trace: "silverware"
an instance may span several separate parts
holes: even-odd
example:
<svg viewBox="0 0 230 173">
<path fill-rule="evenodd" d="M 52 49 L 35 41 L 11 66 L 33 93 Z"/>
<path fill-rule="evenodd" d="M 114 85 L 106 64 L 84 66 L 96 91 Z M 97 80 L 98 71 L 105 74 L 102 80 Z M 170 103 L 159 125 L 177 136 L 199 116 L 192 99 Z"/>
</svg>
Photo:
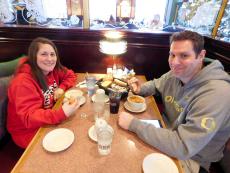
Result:
<svg viewBox="0 0 230 173">
<path fill-rule="evenodd" d="M 81 82 L 79 82 L 76 86 L 76 87 L 80 87 L 79 86 L 87 83 L 86 82 L 85 80 Z"/>
</svg>

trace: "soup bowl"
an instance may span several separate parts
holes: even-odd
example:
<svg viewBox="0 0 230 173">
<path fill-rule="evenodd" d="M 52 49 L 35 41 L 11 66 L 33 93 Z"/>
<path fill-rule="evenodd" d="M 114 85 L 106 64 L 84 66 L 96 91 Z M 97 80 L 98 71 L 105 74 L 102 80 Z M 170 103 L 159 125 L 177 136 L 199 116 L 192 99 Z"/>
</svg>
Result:
<svg viewBox="0 0 230 173">
<path fill-rule="evenodd" d="M 142 109 L 145 105 L 145 98 L 141 96 L 137 95 L 131 95 L 130 97 L 129 95 L 127 99 L 128 105 L 132 110 L 137 111 Z"/>
</svg>

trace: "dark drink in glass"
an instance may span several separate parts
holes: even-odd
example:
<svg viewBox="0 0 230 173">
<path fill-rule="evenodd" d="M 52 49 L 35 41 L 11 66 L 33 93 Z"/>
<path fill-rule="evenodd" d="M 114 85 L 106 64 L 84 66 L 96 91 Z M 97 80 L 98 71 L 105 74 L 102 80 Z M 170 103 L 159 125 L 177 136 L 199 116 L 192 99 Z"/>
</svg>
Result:
<svg viewBox="0 0 230 173">
<path fill-rule="evenodd" d="M 121 97 L 121 93 L 112 91 L 109 93 L 110 103 L 110 113 L 115 114 L 117 114 L 119 110 L 120 101 Z"/>
</svg>

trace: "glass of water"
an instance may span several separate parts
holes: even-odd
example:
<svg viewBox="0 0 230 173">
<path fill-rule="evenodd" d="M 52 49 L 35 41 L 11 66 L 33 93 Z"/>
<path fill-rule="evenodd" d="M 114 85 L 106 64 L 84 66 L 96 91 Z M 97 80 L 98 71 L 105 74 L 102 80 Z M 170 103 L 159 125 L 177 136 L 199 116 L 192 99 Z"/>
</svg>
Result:
<svg viewBox="0 0 230 173">
<path fill-rule="evenodd" d="M 105 129 L 99 130 L 97 133 L 98 150 L 98 151 L 100 155 L 107 155 L 111 152 L 111 148 L 113 136 L 113 133 L 107 128 Z"/>
<path fill-rule="evenodd" d="M 94 76 L 86 76 L 86 83 L 88 94 L 88 96 L 92 96 L 95 92 L 96 86 L 95 87 L 96 81 L 96 77 Z"/>
<path fill-rule="evenodd" d="M 105 103 L 103 102 L 94 102 L 93 105 L 93 110 L 94 118 L 95 122 L 98 118 L 103 118 L 104 107 Z"/>
</svg>

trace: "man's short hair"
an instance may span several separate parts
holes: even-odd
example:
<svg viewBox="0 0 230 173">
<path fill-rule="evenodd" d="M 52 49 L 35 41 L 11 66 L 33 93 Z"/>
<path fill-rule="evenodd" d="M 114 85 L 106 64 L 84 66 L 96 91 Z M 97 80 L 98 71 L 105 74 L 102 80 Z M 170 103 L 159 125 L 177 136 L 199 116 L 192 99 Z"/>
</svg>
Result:
<svg viewBox="0 0 230 173">
<path fill-rule="evenodd" d="M 178 32 L 174 33 L 170 38 L 170 44 L 171 46 L 172 42 L 176 41 L 180 41 L 189 40 L 191 41 L 193 45 L 193 49 L 197 56 L 204 48 L 204 40 L 203 36 L 195 32 L 184 30 L 186 31 Z"/>
</svg>

